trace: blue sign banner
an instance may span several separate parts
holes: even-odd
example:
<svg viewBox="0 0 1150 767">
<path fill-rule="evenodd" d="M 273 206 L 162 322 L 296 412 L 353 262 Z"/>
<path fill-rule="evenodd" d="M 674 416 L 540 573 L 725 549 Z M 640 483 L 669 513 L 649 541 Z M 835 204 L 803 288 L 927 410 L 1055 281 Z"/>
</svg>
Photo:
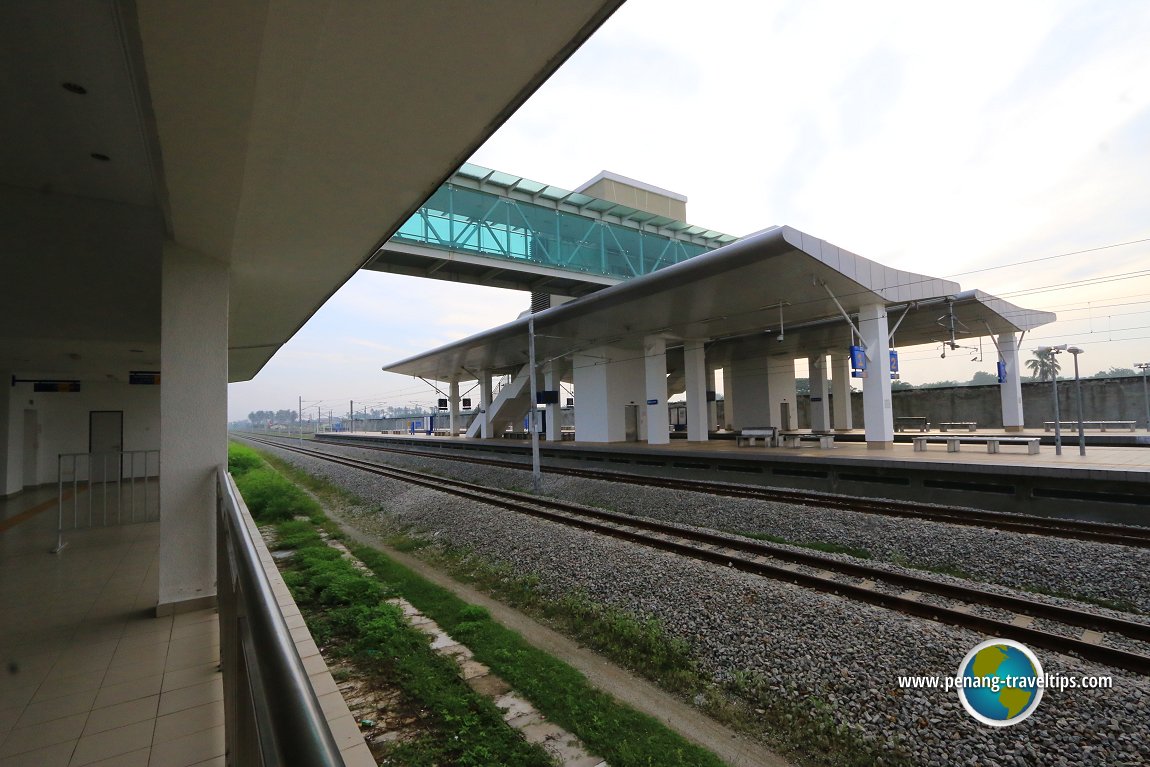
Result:
<svg viewBox="0 0 1150 767">
<path fill-rule="evenodd" d="M 850 361 L 852 370 L 857 371 L 865 371 L 867 367 L 867 361 L 864 347 L 851 345 L 850 350 Z M 853 376 L 856 377 L 864 377 L 862 376 Z"/>
<path fill-rule="evenodd" d="M 998 383 L 1005 383 L 1007 380 L 1006 364 L 1002 361 L 999 361 L 996 363 L 997 367 L 997 377 Z"/>
<path fill-rule="evenodd" d="M 657 399 L 650 399 L 646 400 L 646 405 L 655 405 L 659 404 L 659 400 Z"/>
<path fill-rule="evenodd" d="M 890 371 L 893 375 L 899 373 L 899 366 L 898 353 L 894 350 L 889 350 L 889 361 Z"/>
</svg>

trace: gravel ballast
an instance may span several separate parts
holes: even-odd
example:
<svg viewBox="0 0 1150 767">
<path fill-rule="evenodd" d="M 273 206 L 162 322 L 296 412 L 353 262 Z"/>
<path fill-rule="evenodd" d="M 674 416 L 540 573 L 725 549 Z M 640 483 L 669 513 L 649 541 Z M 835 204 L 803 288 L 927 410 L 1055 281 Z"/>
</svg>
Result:
<svg viewBox="0 0 1150 767">
<path fill-rule="evenodd" d="M 965 654 L 984 638 L 977 634 L 728 569 L 692 561 L 287 452 L 274 451 L 287 461 L 333 482 L 373 504 L 356 512 L 358 527 L 380 531 L 400 525 L 537 578 L 541 589 L 550 594 L 584 593 L 591 600 L 659 620 L 670 635 L 686 640 L 704 671 L 720 682 L 761 683 L 775 696 L 824 711 L 883 750 L 901 747 L 915 764 L 1065 764 L 1130 765 L 1150 762 L 1150 679 L 1045 651 L 1038 652 L 1048 674 L 1112 676 L 1114 689 L 1047 691 L 1032 717 L 1010 728 L 990 728 L 967 716 L 954 691 L 899 689 L 898 675 L 953 675 Z M 567 500 L 680 522 L 777 535 L 792 540 L 830 541 L 868 549 L 879 559 L 888 551 L 921 565 L 919 557 L 1006 584 L 1014 577 L 1052 590 L 1119 598 L 1150 607 L 1147 555 L 1141 550 L 850 513 L 548 476 L 546 492 Z M 341 447 L 339 452 L 497 486 L 523 487 L 526 474 L 510 470 Z"/>
</svg>

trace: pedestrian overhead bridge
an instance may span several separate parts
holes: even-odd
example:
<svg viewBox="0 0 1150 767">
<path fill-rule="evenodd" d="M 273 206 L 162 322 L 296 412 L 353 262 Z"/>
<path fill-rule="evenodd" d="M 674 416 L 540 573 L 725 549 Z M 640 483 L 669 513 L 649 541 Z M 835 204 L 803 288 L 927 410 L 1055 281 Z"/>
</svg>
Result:
<svg viewBox="0 0 1150 767">
<path fill-rule="evenodd" d="M 569 296 L 580 296 L 633 277 L 642 276 L 733 242 L 737 238 L 678 220 L 675 215 L 685 216 L 686 197 L 606 172 L 573 191 L 466 163 L 444 183 L 371 259 L 364 268 L 378 271 Z M 592 194 L 606 183 L 623 187 L 641 207 L 624 204 Z M 667 215 L 651 211 L 660 207 Z"/>
<path fill-rule="evenodd" d="M 999 352 L 1003 428 L 1011 432 L 1023 426 L 1019 349 L 1022 333 L 1055 320 L 1055 314 L 1022 308 L 977 290 L 965 291 L 955 282 L 886 267 L 788 226 L 771 227 L 728 244 L 440 348 L 385 366 L 384 370 L 448 383 L 452 434 L 458 418 L 460 381 L 479 381 L 479 411 L 467 434 L 488 437 L 522 424 L 530 408 L 529 344 L 534 340 L 537 390 L 556 393 L 564 382 L 575 386 L 575 439 L 585 442 L 644 440 L 655 445 L 669 442 L 667 396 L 686 391 L 688 440 L 704 441 L 715 424 L 707 403 L 714 398 L 716 371 L 722 370 L 727 425 L 736 428 L 769 425 L 784 429 L 797 424 L 795 359 L 807 359 L 810 371 L 811 425 L 814 430 L 853 429 L 849 403 L 852 380 L 862 382 L 867 445 L 883 449 L 893 444 L 891 377 L 895 345 L 944 344 L 952 350 L 988 335 Z M 548 396 L 546 439 L 560 439 L 558 403 Z M 492 376 L 510 376 L 510 382 L 493 397 Z"/>
</svg>

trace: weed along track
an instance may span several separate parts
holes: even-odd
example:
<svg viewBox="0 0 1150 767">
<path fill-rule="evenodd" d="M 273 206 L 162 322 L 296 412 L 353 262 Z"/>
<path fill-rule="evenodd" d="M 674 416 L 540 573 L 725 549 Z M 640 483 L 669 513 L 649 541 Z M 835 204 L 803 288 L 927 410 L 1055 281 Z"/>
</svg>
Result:
<svg viewBox="0 0 1150 767">
<path fill-rule="evenodd" d="M 268 442 L 271 446 L 377 475 L 690 558 L 837 595 L 922 618 L 964 628 L 983 634 L 1013 639 L 1043 649 L 1072 654 L 1094 662 L 1150 675 L 1150 655 L 1103 644 L 1104 635 L 1110 634 L 1141 642 L 1150 642 L 1150 625 L 1082 610 L 901 573 L 723 533 L 655 521 L 512 491 L 489 488 L 278 442 Z M 1035 618 L 1065 627 L 1056 632 L 1033 627 Z M 1004 613 L 1003 617 L 989 617 L 988 611 Z"/>
<path fill-rule="evenodd" d="M 655 721 L 591 687 L 580 674 L 492 620 L 486 609 L 468 604 L 371 548 L 343 542 L 337 528 L 316 501 L 247 448 L 235 445 L 229 449 L 229 467 L 255 518 L 276 550 L 279 566 L 323 654 L 338 665 L 344 687 L 353 691 L 355 716 L 379 764 L 533 767 L 642 767 L 653 763 L 675 767 L 722 767 L 722 760 Z"/>
</svg>

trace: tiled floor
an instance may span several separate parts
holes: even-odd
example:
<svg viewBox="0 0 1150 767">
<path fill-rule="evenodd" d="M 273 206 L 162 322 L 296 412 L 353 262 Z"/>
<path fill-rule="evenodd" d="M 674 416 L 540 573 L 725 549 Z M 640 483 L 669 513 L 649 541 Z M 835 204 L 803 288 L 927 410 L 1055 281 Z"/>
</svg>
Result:
<svg viewBox="0 0 1150 767">
<path fill-rule="evenodd" d="M 48 553 L 55 541 L 54 511 L 49 509 L 0 532 L 0 748 L 0 767 L 95 765 L 175 767 L 224 764 L 222 685 L 218 665 L 218 622 L 214 609 L 160 618 L 153 616 L 157 595 L 158 522 L 70 532 L 67 547 L 59 554 Z M 55 488 L 0 500 L 0 520 L 10 519 L 54 496 Z"/>
</svg>

